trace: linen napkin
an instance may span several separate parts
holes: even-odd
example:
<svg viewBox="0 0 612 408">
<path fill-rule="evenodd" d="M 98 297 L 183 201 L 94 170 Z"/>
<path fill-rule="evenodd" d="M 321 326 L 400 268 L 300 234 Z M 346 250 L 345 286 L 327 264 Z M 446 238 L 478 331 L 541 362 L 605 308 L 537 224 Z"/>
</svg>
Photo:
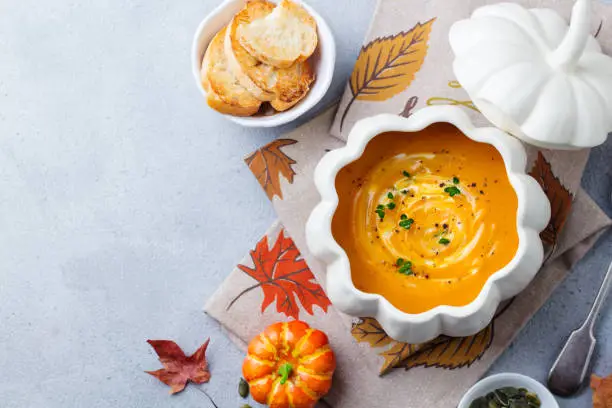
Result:
<svg viewBox="0 0 612 408">
<path fill-rule="evenodd" d="M 262 147 L 248 157 L 246 161 L 270 197 L 282 221 L 275 222 L 247 256 L 237 266 L 205 305 L 205 312 L 220 322 L 240 347 L 269 324 L 279 320 L 298 318 L 327 332 L 338 359 L 338 368 L 332 389 L 326 400 L 333 407 L 358 407 L 389 406 L 450 408 L 455 406 L 462 394 L 481 377 L 495 360 L 508 346 L 526 322 L 541 306 L 574 265 L 590 248 L 611 221 L 582 189 L 578 189 L 555 252 L 528 288 L 510 302 L 502 306 L 493 322 L 479 334 L 464 338 L 440 338 L 425 344 L 405 344 L 390 339 L 373 318 L 355 319 L 335 310 L 324 294 L 325 272 L 320 262 L 309 253 L 305 244 L 304 223 L 319 198 L 312 181 L 313 168 L 326 151 L 341 146 L 342 142 L 326 133 L 333 118 L 333 108 L 280 139 Z"/>
<path fill-rule="evenodd" d="M 353 319 L 335 310 L 324 293 L 325 269 L 309 252 L 305 244 L 304 225 L 312 209 L 319 199 L 312 180 L 314 168 L 325 152 L 341 146 L 347 130 L 359 118 L 380 112 L 409 114 L 415 109 L 426 104 L 448 103 L 461 106 L 469 112 L 476 123 L 485 123 L 446 68 L 450 66 L 451 57 L 446 36 L 452 22 L 469 15 L 474 8 L 489 2 L 481 0 L 466 2 L 381 0 L 367 41 L 360 56 L 372 49 L 371 43 L 418 30 L 428 31 L 428 48 L 420 68 L 406 89 L 386 100 L 364 101 L 356 98 L 350 82 L 334 121 L 334 108 L 282 138 L 262 147 L 247 157 L 246 162 L 272 201 L 281 221 L 274 224 L 262 239 L 232 272 L 205 306 L 206 312 L 228 329 L 238 344 L 243 344 L 267 325 L 280 319 L 299 318 L 328 333 L 338 358 L 338 370 L 327 402 L 335 407 L 383 406 L 428 407 L 454 407 L 461 396 L 488 368 L 567 274 L 575 262 L 583 256 L 611 221 L 578 186 L 589 151 L 568 152 L 529 149 L 529 169 L 543 187 L 552 203 L 553 219 L 541 238 L 549 246 L 549 260 L 529 287 L 512 301 L 502 306 L 493 322 L 478 334 L 464 338 L 441 337 L 425 344 L 399 343 L 389 338 L 372 318 Z M 533 6 L 555 7 L 567 17 L 572 1 L 528 1 Z M 603 48 L 609 52 L 611 36 L 603 23 L 599 33 L 609 41 Z M 612 13 L 612 9 L 600 7 L 597 15 L 604 20 Z M 332 133 L 339 137 L 329 136 L 329 130 L 333 120 Z M 344 128 L 339 129 L 344 116 Z M 427 14 L 434 9 L 438 14 Z"/>
</svg>

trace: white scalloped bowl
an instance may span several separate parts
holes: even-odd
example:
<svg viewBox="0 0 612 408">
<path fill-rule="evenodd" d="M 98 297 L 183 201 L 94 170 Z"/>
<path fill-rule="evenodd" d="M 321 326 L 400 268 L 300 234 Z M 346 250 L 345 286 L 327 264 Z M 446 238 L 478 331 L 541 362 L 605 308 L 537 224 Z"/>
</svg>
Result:
<svg viewBox="0 0 612 408">
<path fill-rule="evenodd" d="M 418 343 L 430 340 L 441 334 L 452 336 L 467 336 L 478 332 L 489 324 L 501 302 L 518 294 L 531 282 L 542 264 L 543 249 L 539 234 L 546 226 L 550 218 L 550 203 L 538 183 L 525 172 L 526 154 L 523 146 L 518 140 L 496 128 L 475 128 L 465 113 L 456 107 L 440 106 L 421 109 L 409 118 L 385 114 L 364 119 L 356 123 L 349 135 L 346 146 L 327 153 L 318 164 L 314 176 L 315 184 L 321 196 L 321 201 L 312 212 L 306 226 L 307 243 L 311 252 L 325 264 L 327 275 L 327 293 L 334 306 L 343 312 L 356 317 L 372 317 L 378 320 L 389 336 L 399 341 Z M 518 206 L 516 220 L 519 242 L 515 256 L 508 264 L 490 276 L 474 301 L 464 306 L 438 306 L 423 313 L 411 314 L 400 311 L 381 295 L 359 291 L 353 284 L 348 256 L 332 235 L 332 220 L 339 201 L 335 186 L 336 175 L 345 166 L 361 157 L 369 141 L 378 135 L 390 131 L 417 132 L 432 124 L 441 122 L 450 123 L 472 140 L 489 144 L 499 151 L 504 161 L 508 178 L 518 198 Z"/>
</svg>

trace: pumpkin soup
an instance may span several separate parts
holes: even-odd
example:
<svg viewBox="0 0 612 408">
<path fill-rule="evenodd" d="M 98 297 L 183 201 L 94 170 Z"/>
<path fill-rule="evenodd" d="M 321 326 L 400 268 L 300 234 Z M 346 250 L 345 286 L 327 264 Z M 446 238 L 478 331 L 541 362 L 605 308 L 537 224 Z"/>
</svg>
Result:
<svg viewBox="0 0 612 408">
<path fill-rule="evenodd" d="M 419 132 L 411 133 L 392 132 L 379 135 L 369 142 L 362 157 L 342 169 L 335 180 L 340 202 L 332 222 L 332 234 L 348 255 L 353 282 L 360 291 L 381 294 L 400 310 L 410 313 L 420 313 L 440 305 L 464 306 L 474 300 L 489 276 L 510 262 L 519 246 L 516 226 L 517 197 L 508 179 L 502 157 L 493 146 L 471 140 L 450 124 L 435 124 Z"/>
</svg>

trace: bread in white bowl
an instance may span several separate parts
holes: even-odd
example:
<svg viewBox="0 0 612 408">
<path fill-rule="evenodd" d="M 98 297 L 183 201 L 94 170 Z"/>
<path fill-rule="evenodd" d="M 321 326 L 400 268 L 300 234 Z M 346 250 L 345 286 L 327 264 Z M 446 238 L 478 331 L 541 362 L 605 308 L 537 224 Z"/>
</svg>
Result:
<svg viewBox="0 0 612 408">
<path fill-rule="evenodd" d="M 275 4 L 265 0 L 254 0 L 248 2 L 243 9 L 233 18 L 228 27 L 225 40 L 225 51 L 229 66 L 233 73 L 243 86 L 257 98 L 262 101 L 268 101 L 276 111 L 286 111 L 306 96 L 314 79 L 314 73 L 308 60 L 297 62 L 286 68 L 278 68 L 260 61 L 242 46 L 237 33 L 245 26 L 254 21 L 260 20 L 273 13 L 275 9 Z"/>
<path fill-rule="evenodd" d="M 246 24 L 242 24 L 238 27 L 237 34 L 241 45 L 253 56 L 263 62 L 278 68 L 287 68 L 298 62 L 304 61 L 312 55 L 317 46 L 318 41 L 316 21 L 302 6 L 289 0 L 282 0 L 278 6 L 270 13 L 262 17 L 253 19 Z"/>
<path fill-rule="evenodd" d="M 307 61 L 307 65 L 302 64 L 293 71 L 281 71 L 261 61 L 256 61 L 257 64 L 274 70 L 273 75 L 267 76 L 269 71 L 263 70 L 257 74 L 276 82 L 268 83 L 268 101 L 262 101 L 261 95 L 252 94 L 257 90 L 250 90 L 237 78 L 242 86 L 261 102 L 261 108 L 251 116 L 240 116 L 227 112 L 226 102 L 209 93 L 210 87 L 207 77 L 203 77 L 204 57 L 209 46 L 216 34 L 230 23 L 235 16 L 243 10 L 249 1 L 243 0 L 224 0 L 201 21 L 195 33 L 192 46 L 191 57 L 192 72 L 198 89 L 213 110 L 221 111 L 227 119 L 246 127 L 273 127 L 289 123 L 300 117 L 319 103 L 329 88 L 333 77 L 335 61 L 335 42 L 329 26 L 319 14 L 303 0 L 294 0 L 310 14 L 316 22 L 318 40 L 316 49 Z M 235 77 L 239 71 L 231 70 L 231 61 L 226 57 L 227 65 Z M 283 0 L 268 0 L 275 7 Z M 296 89 L 286 89 L 288 83 Z M 230 104 L 232 110 L 237 107 Z M 259 79 L 254 74 L 252 78 Z M 296 76 L 302 79 L 296 81 Z M 215 109 L 220 105 L 222 109 Z M 249 108 L 247 112 L 254 110 Z"/>
<path fill-rule="evenodd" d="M 227 61 L 224 50 L 224 42 L 226 27 L 216 34 L 207 49 L 202 63 L 201 76 L 202 85 L 207 93 L 207 103 L 214 109 L 222 113 L 240 116 L 250 116 L 256 113 L 259 109 L 261 105 L 261 101 L 256 98 L 245 88 L 240 83 L 228 67 Z"/>
</svg>

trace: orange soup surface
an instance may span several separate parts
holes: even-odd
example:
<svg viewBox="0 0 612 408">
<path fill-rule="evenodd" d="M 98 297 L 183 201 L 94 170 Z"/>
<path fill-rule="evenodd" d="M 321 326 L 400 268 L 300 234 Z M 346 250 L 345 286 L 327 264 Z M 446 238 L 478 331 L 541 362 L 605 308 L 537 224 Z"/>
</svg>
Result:
<svg viewBox="0 0 612 408">
<path fill-rule="evenodd" d="M 519 246 L 516 227 L 517 197 L 509 182 L 502 157 L 493 146 L 476 142 L 468 138 L 452 125 L 435 124 L 420 132 L 410 133 L 391 132 L 378 135 L 367 146 L 363 156 L 340 171 L 335 182 L 340 201 L 332 223 L 333 236 L 346 252 L 350 261 L 352 278 L 356 287 L 364 292 L 380 294 L 401 310 L 410 313 L 420 313 L 441 305 L 464 306 L 476 298 L 489 276 L 510 262 Z"/>
</svg>

